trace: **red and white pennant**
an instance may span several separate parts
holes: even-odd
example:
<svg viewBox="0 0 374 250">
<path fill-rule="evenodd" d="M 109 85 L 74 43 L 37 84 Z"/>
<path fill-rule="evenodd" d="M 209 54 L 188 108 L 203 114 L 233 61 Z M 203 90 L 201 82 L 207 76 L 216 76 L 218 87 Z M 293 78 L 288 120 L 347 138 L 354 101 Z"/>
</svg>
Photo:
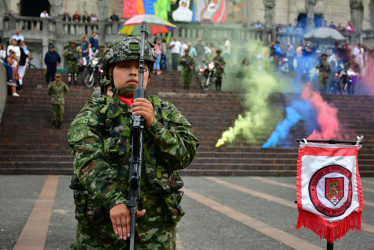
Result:
<svg viewBox="0 0 374 250">
<path fill-rule="evenodd" d="M 331 243 L 342 237 L 351 229 L 357 231 L 361 230 L 361 217 L 363 204 L 362 189 L 358 166 L 358 153 L 360 147 L 359 142 L 355 145 L 333 144 L 302 142 L 298 151 L 297 168 L 297 201 L 299 214 L 296 231 L 303 227 L 310 229 L 322 238 Z M 357 137 L 362 140 L 363 137 Z"/>
</svg>

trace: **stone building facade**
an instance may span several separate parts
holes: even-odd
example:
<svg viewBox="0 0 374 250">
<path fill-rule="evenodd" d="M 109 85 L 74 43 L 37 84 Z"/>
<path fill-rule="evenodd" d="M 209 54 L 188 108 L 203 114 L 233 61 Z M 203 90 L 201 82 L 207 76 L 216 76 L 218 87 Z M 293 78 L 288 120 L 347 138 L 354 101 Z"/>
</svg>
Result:
<svg viewBox="0 0 374 250">
<path fill-rule="evenodd" d="M 298 44 L 303 39 L 301 34 L 276 34 L 274 27 L 278 24 L 290 24 L 294 25 L 299 22 L 305 22 L 312 27 L 318 22 L 325 20 L 329 23 L 333 20 L 335 24 L 341 23 L 344 27 L 351 19 L 356 27 L 362 27 L 357 32 L 355 39 L 349 39 L 353 43 L 360 41 L 371 46 L 374 42 L 374 0 L 260 0 L 238 0 L 241 4 L 240 23 L 229 21 L 223 24 L 205 23 L 177 23 L 177 29 L 172 32 L 172 36 L 176 35 L 182 38 L 188 38 L 190 42 L 195 43 L 199 37 L 216 44 L 222 41 L 223 37 L 227 37 L 232 41 L 236 39 L 239 43 L 252 39 L 259 39 L 268 44 L 275 39 L 279 40 L 284 45 L 288 42 Z M 57 50 L 61 53 L 71 40 L 80 41 L 80 35 L 85 34 L 89 36 L 94 29 L 99 35 L 99 42 L 103 44 L 111 40 L 117 35 L 118 27 L 123 21 L 117 22 L 109 22 L 109 16 L 114 10 L 121 18 L 123 6 L 123 0 L 31 0 L 0 0 L 0 34 L 6 46 L 16 29 L 20 29 L 31 49 L 34 53 L 36 67 L 43 67 L 42 57 L 48 50 L 48 43 L 55 43 Z M 99 19 L 98 24 L 70 23 L 63 23 L 61 16 L 66 11 L 72 14 L 77 10 L 80 14 L 86 11 L 90 14 L 95 13 Z M 52 18 L 46 20 L 38 17 L 44 8 L 48 10 Z M 254 29 L 253 25 L 258 20 L 266 26 L 261 32 Z M 30 13 L 30 8 L 35 12 L 33 18 L 22 13 Z M 9 10 L 13 10 L 16 15 L 15 17 L 8 17 Z M 227 0 L 229 10 L 232 6 L 233 0 Z"/>
<path fill-rule="evenodd" d="M 359 1 L 345 0 L 316 0 L 312 1 L 308 0 L 258 0 L 237 0 L 234 2 L 242 4 L 241 12 L 242 20 L 247 26 L 251 26 L 258 20 L 262 23 L 266 23 L 265 16 L 265 2 L 274 2 L 274 10 L 273 21 L 274 25 L 279 24 L 291 24 L 295 25 L 307 12 L 306 8 L 307 2 L 315 2 L 314 13 L 328 22 L 332 21 L 336 24 L 340 23 L 344 26 L 352 19 L 351 14 L 351 6 L 352 2 L 357 2 L 362 3 L 363 8 L 362 21 L 362 29 L 374 29 L 374 0 L 363 0 Z M 90 14 L 95 12 L 99 17 L 98 4 L 101 0 L 92 1 L 88 0 L 33 0 L 34 4 L 45 2 L 50 6 L 49 12 L 53 16 L 61 14 L 66 11 L 72 14 L 76 11 L 80 13 L 86 11 Z M 108 16 L 115 10 L 121 18 L 123 10 L 123 0 L 106 0 L 108 6 L 107 13 L 103 13 L 103 17 Z M 17 14 L 21 14 L 23 2 L 28 0 L 0 0 L 4 4 L 11 9 Z M 230 8 L 233 4 L 234 0 L 227 0 L 227 5 L 228 13 L 230 12 Z"/>
</svg>

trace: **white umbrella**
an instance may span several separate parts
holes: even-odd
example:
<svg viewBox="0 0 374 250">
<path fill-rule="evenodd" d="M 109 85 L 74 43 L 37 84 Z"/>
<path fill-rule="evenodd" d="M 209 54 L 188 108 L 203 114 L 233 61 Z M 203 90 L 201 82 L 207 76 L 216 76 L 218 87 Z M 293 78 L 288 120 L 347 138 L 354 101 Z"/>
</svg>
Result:
<svg viewBox="0 0 374 250">
<path fill-rule="evenodd" d="M 346 40 L 346 39 L 341 33 L 334 29 L 325 27 L 321 27 L 323 28 L 317 28 L 310 31 L 304 35 L 304 39 L 312 42 L 321 43 L 326 43 L 333 42 L 342 41 Z"/>
</svg>

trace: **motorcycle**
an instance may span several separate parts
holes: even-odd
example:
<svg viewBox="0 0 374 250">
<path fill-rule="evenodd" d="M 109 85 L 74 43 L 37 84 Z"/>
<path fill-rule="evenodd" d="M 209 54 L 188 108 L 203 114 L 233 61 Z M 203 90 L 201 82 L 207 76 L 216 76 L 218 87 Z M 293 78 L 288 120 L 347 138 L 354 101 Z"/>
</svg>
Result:
<svg viewBox="0 0 374 250">
<path fill-rule="evenodd" d="M 214 83 L 215 85 L 215 75 L 216 67 L 214 62 L 212 60 L 211 62 L 203 64 L 203 66 L 198 70 L 197 75 L 197 80 L 202 90 L 207 91 Z"/>
<path fill-rule="evenodd" d="M 356 72 L 351 68 L 346 69 L 342 70 L 339 76 L 339 80 L 338 85 L 340 89 L 340 93 L 343 94 L 350 94 L 350 95 L 354 94 L 354 87 L 358 79 L 358 72 Z"/>
<path fill-rule="evenodd" d="M 100 58 L 95 57 L 91 59 L 89 63 L 86 67 L 83 72 L 83 82 L 86 87 L 92 87 L 96 84 L 94 83 L 99 83 L 103 76 L 102 61 L 102 59 Z"/>
<path fill-rule="evenodd" d="M 288 62 L 288 58 L 286 57 L 282 57 L 281 59 L 280 57 L 279 63 L 279 67 L 281 72 L 286 73 L 290 73 Z"/>
</svg>

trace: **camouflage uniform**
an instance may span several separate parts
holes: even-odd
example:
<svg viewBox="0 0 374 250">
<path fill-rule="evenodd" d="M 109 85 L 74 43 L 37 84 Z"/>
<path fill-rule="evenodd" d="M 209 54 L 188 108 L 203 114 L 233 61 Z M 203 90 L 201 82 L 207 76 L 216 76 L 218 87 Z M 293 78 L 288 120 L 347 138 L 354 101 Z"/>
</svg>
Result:
<svg viewBox="0 0 374 250">
<path fill-rule="evenodd" d="M 329 79 L 331 68 L 330 69 L 330 64 L 325 60 L 321 60 L 319 64 L 315 68 L 319 70 L 319 88 L 321 93 L 326 93 L 327 91 Z M 321 55 L 324 56 L 325 54 Z"/>
<path fill-rule="evenodd" d="M 187 55 L 188 56 L 184 55 L 186 56 L 181 57 L 179 62 L 180 63 L 178 64 L 183 66 L 182 73 L 183 85 L 184 89 L 189 89 L 193 74 L 192 68 L 193 69 L 195 65 L 194 59 L 191 56 Z M 187 51 L 188 51 L 188 49 L 184 50 Z"/>
<path fill-rule="evenodd" d="M 74 83 L 76 86 L 77 82 L 77 76 L 79 72 L 79 67 L 78 63 L 81 57 L 81 53 L 80 52 L 77 48 L 72 48 L 71 46 L 64 51 L 64 56 L 67 61 L 68 67 L 67 66 L 68 72 L 68 84 L 71 85 L 72 76 L 74 76 Z M 76 44 L 75 42 L 71 42 L 70 44 Z M 73 52 L 72 53 L 70 56 L 69 52 Z"/>
<path fill-rule="evenodd" d="M 74 155 L 74 171 L 71 186 L 74 192 L 74 198 L 76 206 L 76 217 L 78 221 L 77 237 L 72 249 L 128 249 L 128 241 L 121 240 L 114 234 L 109 214 L 110 209 L 119 204 L 125 204 L 128 197 L 129 163 L 131 139 L 132 115 L 130 111 L 131 107 L 121 101 L 115 93 L 114 97 L 102 96 L 92 98 L 82 109 L 72 123 L 68 136 L 70 146 Z M 174 105 L 155 96 L 147 99 L 154 105 L 155 117 L 152 125 L 144 130 L 143 141 L 142 177 L 140 195 L 143 208 L 147 210 L 145 215 L 136 219 L 136 230 L 135 245 L 136 249 L 175 249 L 176 224 L 184 213 L 179 206 L 183 193 L 180 189 L 184 184 L 177 171 L 188 166 L 194 158 L 199 142 L 193 134 L 191 126 Z M 115 63 L 122 60 L 115 50 L 108 49 Z M 112 67 L 104 62 L 105 69 Z M 120 46 L 124 51 L 126 46 Z M 127 59 L 132 56 L 126 55 Z"/>
<path fill-rule="evenodd" d="M 215 70 L 216 84 L 216 91 L 221 91 L 222 81 L 223 76 L 224 72 L 224 69 L 221 68 L 221 66 L 225 66 L 226 63 L 223 57 L 216 55 L 213 60 L 215 64 L 216 72 Z M 218 53 L 218 50 L 217 51 Z"/>
<path fill-rule="evenodd" d="M 51 100 L 52 106 L 51 110 L 52 112 L 52 123 L 53 127 L 58 128 L 60 128 L 62 120 L 63 120 L 64 108 L 64 97 L 67 93 L 68 91 L 68 87 L 65 83 L 61 81 L 59 82 L 54 81 L 49 84 L 48 89 L 48 95 L 51 96 Z M 55 77 L 61 77 L 61 73 L 56 73 Z"/>
</svg>

